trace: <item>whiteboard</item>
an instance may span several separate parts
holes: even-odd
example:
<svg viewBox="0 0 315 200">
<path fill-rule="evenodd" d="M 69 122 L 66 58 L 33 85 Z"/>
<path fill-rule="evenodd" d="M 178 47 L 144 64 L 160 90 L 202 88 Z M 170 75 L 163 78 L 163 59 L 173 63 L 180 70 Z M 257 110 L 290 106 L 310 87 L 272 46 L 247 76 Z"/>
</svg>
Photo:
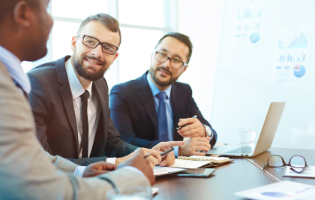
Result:
<svg viewBox="0 0 315 200">
<path fill-rule="evenodd" d="M 315 54 L 314 50 L 315 0 L 266 0 L 261 3 L 262 13 L 258 13 L 259 9 L 253 9 L 252 16 L 260 18 L 261 24 L 256 19 L 252 22 L 258 25 L 244 28 L 260 28 L 259 33 L 260 35 L 259 42 L 251 45 L 248 43 L 240 44 L 235 35 L 239 28 L 237 24 L 246 14 L 243 8 L 240 11 L 240 7 L 250 3 L 255 3 L 253 0 L 248 3 L 240 0 L 226 0 L 222 25 L 218 67 L 216 77 L 215 89 L 213 97 L 213 105 L 211 119 L 211 123 L 218 134 L 218 142 L 237 143 L 239 140 L 238 131 L 238 127 L 254 126 L 259 135 L 271 101 L 287 101 L 272 147 L 279 147 L 309 149 L 315 149 L 315 79 L 314 62 Z M 306 70 L 302 78 L 294 77 L 291 79 L 280 80 L 273 77 L 276 65 L 281 64 L 278 58 L 279 54 L 283 52 L 279 45 L 279 30 L 282 37 L 286 37 L 284 30 L 303 30 L 308 29 L 307 44 L 308 48 Z M 290 60 L 294 66 L 302 63 L 301 58 L 296 58 Z M 288 43 L 282 45 L 289 51 L 296 51 L 288 48 L 295 47 Z M 288 61 L 288 66 L 290 65 L 289 58 L 285 57 Z M 298 53 L 302 49 L 296 49 Z M 240 12 L 243 14 L 239 17 Z"/>
</svg>

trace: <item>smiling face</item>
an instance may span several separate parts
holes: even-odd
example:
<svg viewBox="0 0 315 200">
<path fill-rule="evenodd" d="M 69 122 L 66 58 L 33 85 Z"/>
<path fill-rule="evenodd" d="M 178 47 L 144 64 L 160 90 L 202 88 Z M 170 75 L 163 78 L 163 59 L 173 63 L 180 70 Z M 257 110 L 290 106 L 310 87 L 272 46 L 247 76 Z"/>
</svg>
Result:
<svg viewBox="0 0 315 200">
<path fill-rule="evenodd" d="M 177 69 L 172 67 L 169 60 L 163 63 L 160 62 L 155 59 L 155 53 L 153 53 L 151 57 L 151 61 L 150 72 L 151 78 L 159 89 L 165 90 L 166 89 L 172 84 L 177 81 L 177 80 L 182 73 L 187 69 L 188 65 Z M 162 53 L 166 54 L 168 57 L 172 58 L 176 58 L 180 60 L 185 63 L 187 63 L 187 56 L 189 52 L 189 48 L 182 42 L 172 37 L 168 36 L 169 37 L 164 38 L 161 42 L 156 48 L 155 50 Z"/>
<path fill-rule="evenodd" d="M 72 56 L 72 62 L 75 69 L 78 75 L 86 79 L 91 81 L 95 81 L 103 77 L 106 71 L 118 56 L 118 51 L 114 55 L 110 55 L 103 53 L 101 46 L 102 45 L 98 45 L 95 49 L 85 46 L 82 42 L 83 37 L 72 37 L 72 49 L 74 52 Z M 118 32 L 112 32 L 100 22 L 96 21 L 91 21 L 86 25 L 82 29 L 80 33 L 82 35 L 86 35 L 91 36 L 97 39 L 101 42 L 106 42 L 115 46 L 119 46 L 120 41 L 120 37 Z"/>
</svg>

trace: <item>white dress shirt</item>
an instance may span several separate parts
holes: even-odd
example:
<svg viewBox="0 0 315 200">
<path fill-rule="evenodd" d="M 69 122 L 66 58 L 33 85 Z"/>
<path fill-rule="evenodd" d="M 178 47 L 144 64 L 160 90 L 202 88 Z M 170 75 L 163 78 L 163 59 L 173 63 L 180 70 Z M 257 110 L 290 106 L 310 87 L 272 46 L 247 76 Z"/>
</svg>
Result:
<svg viewBox="0 0 315 200">
<path fill-rule="evenodd" d="M 85 91 L 80 82 L 75 72 L 71 62 L 71 58 L 66 61 L 65 65 L 67 73 L 69 83 L 72 94 L 74 110 L 75 111 L 76 121 L 78 133 L 78 138 L 79 144 L 81 144 L 82 137 L 83 131 L 82 127 L 81 108 L 82 106 L 81 97 L 80 97 Z M 93 81 L 86 90 L 90 93 L 90 97 L 88 100 L 87 112 L 88 116 L 88 126 L 89 130 L 88 137 L 88 157 L 89 157 L 92 149 L 97 129 L 100 115 L 100 112 L 98 108 L 98 100 L 96 95 L 92 93 L 92 89 Z M 82 147 L 80 146 L 80 151 L 79 158 L 82 158 Z"/>
</svg>

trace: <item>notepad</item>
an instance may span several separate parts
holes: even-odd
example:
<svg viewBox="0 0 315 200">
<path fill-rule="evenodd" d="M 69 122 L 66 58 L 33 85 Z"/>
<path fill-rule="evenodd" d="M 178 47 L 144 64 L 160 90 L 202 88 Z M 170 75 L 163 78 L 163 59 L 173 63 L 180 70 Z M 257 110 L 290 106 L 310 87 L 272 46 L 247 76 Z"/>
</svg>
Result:
<svg viewBox="0 0 315 200">
<path fill-rule="evenodd" d="M 181 171 L 185 171 L 187 169 L 179 168 L 175 168 L 165 167 L 155 166 L 153 172 L 154 170 L 154 175 L 156 176 L 160 176 L 169 174 L 176 173 Z"/>
<path fill-rule="evenodd" d="M 190 157 L 179 156 L 179 158 L 177 159 L 175 159 L 175 164 L 169 167 L 180 168 L 184 168 L 188 169 L 204 167 L 210 167 L 210 166 L 224 163 L 232 161 L 227 157 L 215 157 L 197 156 L 188 156 Z"/>
</svg>

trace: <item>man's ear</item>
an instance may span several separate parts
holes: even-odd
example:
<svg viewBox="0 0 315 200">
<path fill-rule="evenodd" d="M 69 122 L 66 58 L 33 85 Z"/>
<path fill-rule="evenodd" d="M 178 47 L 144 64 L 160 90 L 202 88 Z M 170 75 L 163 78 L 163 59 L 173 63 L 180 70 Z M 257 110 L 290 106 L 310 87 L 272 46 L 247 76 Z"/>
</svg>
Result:
<svg viewBox="0 0 315 200">
<path fill-rule="evenodd" d="M 15 23 L 19 26 L 22 27 L 27 28 L 31 26 L 31 21 L 34 20 L 34 16 L 33 12 L 30 8 L 25 1 L 19 1 L 14 7 L 13 15 Z"/>
<path fill-rule="evenodd" d="M 75 51 L 75 46 L 77 41 L 77 37 L 75 36 L 73 36 L 71 42 L 71 50 L 74 51 Z"/>
<path fill-rule="evenodd" d="M 181 74 L 183 74 L 185 72 L 189 65 L 186 65 L 184 69 Z"/>
<path fill-rule="evenodd" d="M 111 64 L 113 64 L 114 60 L 115 61 L 119 54 L 120 53 L 116 52 L 113 59 Z"/>
</svg>

